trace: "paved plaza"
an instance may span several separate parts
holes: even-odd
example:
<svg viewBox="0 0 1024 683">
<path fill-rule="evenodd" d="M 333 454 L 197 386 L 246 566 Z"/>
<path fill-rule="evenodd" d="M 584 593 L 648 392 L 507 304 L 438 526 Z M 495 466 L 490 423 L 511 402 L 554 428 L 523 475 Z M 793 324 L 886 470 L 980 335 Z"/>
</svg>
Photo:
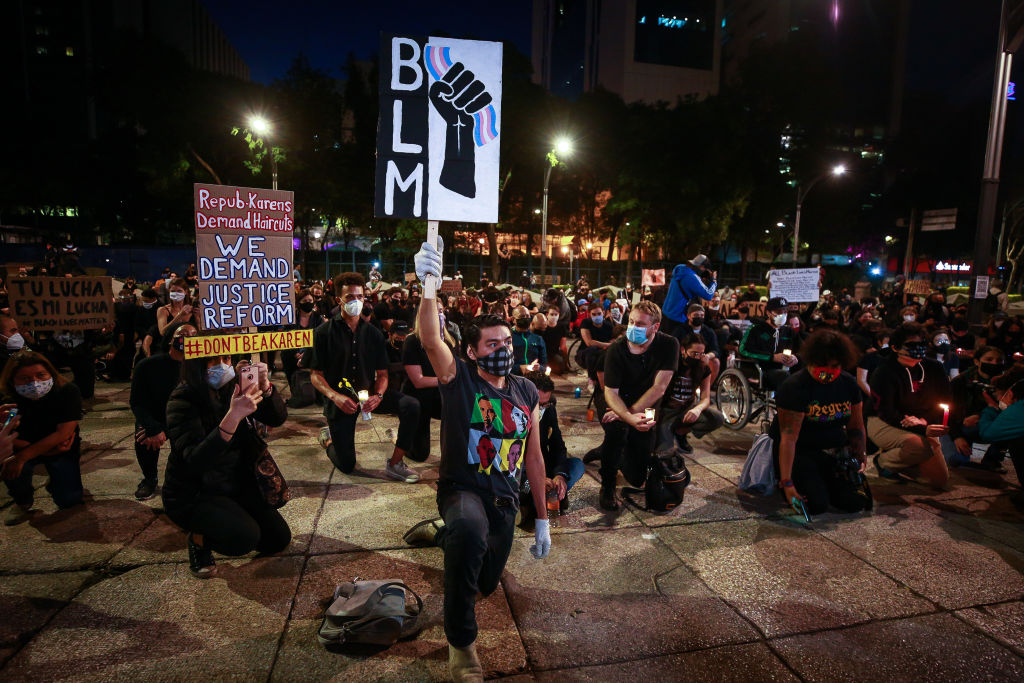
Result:
<svg viewBox="0 0 1024 683">
<path fill-rule="evenodd" d="M 665 517 L 627 508 L 613 515 L 597 508 L 599 487 L 594 466 L 570 494 L 570 509 L 554 523 L 551 557 L 539 562 L 528 554 L 533 535 L 519 532 L 500 588 L 478 604 L 479 650 L 488 677 L 551 681 L 729 680 L 904 681 L 1024 680 L 1024 505 L 1016 476 L 958 469 L 951 491 L 939 492 L 910 483 L 883 482 L 869 469 L 877 507 L 868 515 L 821 515 L 808 525 L 797 522 L 776 499 L 748 497 L 734 487 L 753 433 L 722 431 L 698 442 L 689 463 L 693 479 L 682 508 Z M 57 512 L 37 475 L 37 513 L 30 522 L 0 530 L 0 681 L 115 680 L 436 681 L 447 676 L 447 647 L 442 628 L 442 556 L 440 550 L 407 548 L 401 534 L 416 521 L 435 515 L 436 456 L 415 468 L 424 479 L 415 486 L 383 480 L 383 466 L 391 448 L 386 431 L 396 420 L 382 415 L 357 427 L 359 469 L 349 477 L 334 470 L 315 440 L 323 420 L 315 408 L 292 411 L 289 422 L 270 434 L 271 449 L 292 487 L 294 498 L 282 511 L 294 531 L 292 544 L 280 557 L 219 559 L 217 577 L 202 582 L 189 575 L 184 535 L 161 514 L 159 497 L 141 504 L 132 496 L 140 478 L 132 443 L 133 423 L 125 384 L 101 384 L 83 424 L 83 475 L 88 494 L 84 507 Z M 426 626 L 419 637 L 380 653 L 333 654 L 317 644 L 316 630 L 336 583 L 354 578 L 402 578 L 424 598 Z M 559 410 L 570 454 L 581 456 L 602 439 L 599 425 L 583 421 L 587 398 L 573 399 L 571 382 L 558 383 Z M 4 489 L 0 506 L 11 504 Z"/>
</svg>

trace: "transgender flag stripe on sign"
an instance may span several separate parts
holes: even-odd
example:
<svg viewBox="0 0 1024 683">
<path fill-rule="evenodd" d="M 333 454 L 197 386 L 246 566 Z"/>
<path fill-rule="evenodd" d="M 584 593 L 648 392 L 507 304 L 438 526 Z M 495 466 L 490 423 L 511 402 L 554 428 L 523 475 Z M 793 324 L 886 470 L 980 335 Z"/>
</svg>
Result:
<svg viewBox="0 0 1024 683">
<path fill-rule="evenodd" d="M 424 61 L 429 72 L 434 80 L 440 80 L 453 64 L 450 55 L 450 47 L 439 48 L 428 45 L 425 49 Z"/>
<path fill-rule="evenodd" d="M 486 108 L 474 114 L 475 124 L 474 138 L 475 142 L 478 147 L 485 145 L 496 138 L 498 135 L 496 113 L 492 105 L 488 105 Z"/>
</svg>

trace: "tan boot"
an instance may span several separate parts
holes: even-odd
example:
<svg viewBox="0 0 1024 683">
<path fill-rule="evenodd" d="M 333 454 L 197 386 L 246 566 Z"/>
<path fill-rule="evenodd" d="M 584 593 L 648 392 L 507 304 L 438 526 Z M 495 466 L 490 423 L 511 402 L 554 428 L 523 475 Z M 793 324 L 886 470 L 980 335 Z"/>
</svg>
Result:
<svg viewBox="0 0 1024 683">
<path fill-rule="evenodd" d="M 483 679 L 481 662 L 476 654 L 475 643 L 462 649 L 449 645 L 449 671 L 455 683 L 482 683 Z"/>
</svg>

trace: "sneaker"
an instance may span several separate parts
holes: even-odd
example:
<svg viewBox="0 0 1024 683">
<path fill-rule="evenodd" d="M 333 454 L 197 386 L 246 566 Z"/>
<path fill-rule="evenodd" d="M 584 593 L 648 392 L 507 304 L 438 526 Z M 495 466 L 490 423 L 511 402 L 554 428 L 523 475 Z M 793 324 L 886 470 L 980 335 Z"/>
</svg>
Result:
<svg viewBox="0 0 1024 683">
<path fill-rule="evenodd" d="M 34 512 L 30 507 L 26 508 L 15 503 L 11 505 L 5 514 L 3 523 L 7 526 L 13 526 L 25 522 L 31 517 Z"/>
<path fill-rule="evenodd" d="M 896 472 L 882 467 L 879 462 L 879 456 L 877 455 L 872 459 L 879 476 L 887 479 L 899 481 L 903 478 Z"/>
<path fill-rule="evenodd" d="M 138 486 L 135 492 L 135 498 L 139 501 L 144 501 L 153 498 L 156 494 L 157 482 L 152 480 L 143 479 Z"/>
<path fill-rule="evenodd" d="M 320 429 L 318 437 L 318 442 L 321 448 L 325 449 L 330 445 L 332 441 L 329 427 L 324 427 Z"/>
<path fill-rule="evenodd" d="M 195 577 L 203 579 L 209 578 L 215 575 L 216 571 L 216 566 L 212 555 L 212 551 L 201 547 L 194 543 L 191 533 L 188 537 L 188 551 L 190 570 Z"/>
<path fill-rule="evenodd" d="M 385 464 L 385 473 L 387 477 L 406 483 L 416 483 L 420 479 L 419 475 L 409 468 L 404 461 L 400 461 L 393 466 L 388 459 Z"/>
<path fill-rule="evenodd" d="M 427 547 L 434 546 L 437 533 L 444 527 L 444 520 L 439 518 L 429 520 L 421 521 L 409 529 L 403 536 L 403 540 L 410 545 L 422 547 Z"/>
<path fill-rule="evenodd" d="M 693 447 L 689 443 L 686 434 L 676 437 L 677 445 L 680 451 L 684 454 L 689 455 L 693 454 Z"/>
</svg>

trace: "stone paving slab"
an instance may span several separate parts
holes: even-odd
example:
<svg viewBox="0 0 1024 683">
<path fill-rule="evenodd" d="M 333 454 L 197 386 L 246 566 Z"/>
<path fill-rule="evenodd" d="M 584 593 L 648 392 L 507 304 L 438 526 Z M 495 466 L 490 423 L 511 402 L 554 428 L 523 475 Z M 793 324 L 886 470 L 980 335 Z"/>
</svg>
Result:
<svg viewBox="0 0 1024 683">
<path fill-rule="evenodd" d="M 0 577 L 0 602 L 3 606 L 3 617 L 0 621 L 0 666 L 25 642 L 54 615 L 68 603 L 94 575 L 90 571 L 78 572 L 15 575 Z"/>
<path fill-rule="evenodd" d="M 1024 593 L 1024 555 L 1010 547 L 958 525 L 941 519 L 919 506 L 887 506 L 876 509 L 873 515 L 848 519 L 836 524 L 815 523 L 815 528 L 837 544 L 944 608 L 957 608 L 1020 598 Z"/>
<path fill-rule="evenodd" d="M 95 584 L 75 598 L 3 669 L 7 680 L 122 680 L 130 678 L 169 680 L 263 679 L 270 670 L 298 582 L 303 558 L 268 558 L 239 563 L 218 562 L 218 575 L 204 582 L 191 579 L 187 564 L 154 565 L 138 568 Z"/>
<path fill-rule="evenodd" d="M 958 615 L 999 642 L 1013 649 L 1020 655 L 1024 655 L 1024 603 L 1016 601 L 1007 603 L 986 606 L 959 611 Z"/>
<path fill-rule="evenodd" d="M 416 522 L 438 516 L 436 504 L 436 491 L 428 485 L 389 482 L 370 486 L 355 484 L 335 484 L 330 487 L 310 550 L 314 554 L 332 553 L 405 547 L 402 536 Z"/>
<path fill-rule="evenodd" d="M 677 526 L 659 529 L 658 536 L 684 560 L 710 588 L 751 620 L 769 637 L 854 624 L 874 619 L 913 615 L 935 611 L 933 605 L 882 574 L 866 563 L 810 530 L 784 521 L 751 519 L 694 526 Z"/>
<path fill-rule="evenodd" d="M 535 680 L 547 683 L 557 683 L 561 681 L 592 681 L 632 683 L 639 681 L 666 681 L 679 680 L 684 677 L 689 679 L 743 683 L 750 681 L 799 681 L 778 657 L 764 644 L 753 644 L 724 646 L 681 654 L 648 658 L 613 664 L 538 672 Z"/>
<path fill-rule="evenodd" d="M 801 677 L 809 681 L 847 681 L 860 683 L 874 681 L 930 681 L 1021 680 L 1024 676 L 1024 659 L 950 614 L 939 614 L 868 624 L 849 628 L 787 638 L 773 641 L 772 646 Z"/>
<path fill-rule="evenodd" d="M 449 680 L 447 674 L 448 648 L 442 626 L 443 582 L 443 555 L 438 548 L 381 552 L 377 553 L 361 552 L 311 557 L 305 570 L 281 649 L 271 677 L 274 681 L 319 681 L 328 679 L 351 681 L 392 681 L 396 680 L 439 681 Z M 336 585 L 357 578 L 401 578 L 424 600 L 424 629 L 416 639 L 398 643 L 384 652 L 344 650 L 330 652 L 317 642 L 316 633 Z M 493 594 L 478 601 L 476 611 L 479 630 L 477 648 L 488 676 L 515 674 L 526 669 L 526 655 L 501 586 Z"/>
<path fill-rule="evenodd" d="M 530 540 L 520 538 L 514 543 L 503 581 L 533 669 L 537 670 L 582 666 L 668 654 L 701 647 L 754 640 L 758 635 L 751 626 L 716 596 L 694 575 L 672 551 L 651 534 L 635 527 L 567 536 L 585 543 L 556 543 L 548 560 L 536 561 L 529 553 Z"/>
<path fill-rule="evenodd" d="M 1011 496 L 997 496 L 936 501 L 932 500 L 920 501 L 919 504 L 927 510 L 937 513 L 943 519 L 1010 546 L 1019 551 L 1024 551 L 1024 528 L 1021 524 L 1021 517 L 1024 512 L 1024 505 L 1011 499 Z"/>
</svg>

